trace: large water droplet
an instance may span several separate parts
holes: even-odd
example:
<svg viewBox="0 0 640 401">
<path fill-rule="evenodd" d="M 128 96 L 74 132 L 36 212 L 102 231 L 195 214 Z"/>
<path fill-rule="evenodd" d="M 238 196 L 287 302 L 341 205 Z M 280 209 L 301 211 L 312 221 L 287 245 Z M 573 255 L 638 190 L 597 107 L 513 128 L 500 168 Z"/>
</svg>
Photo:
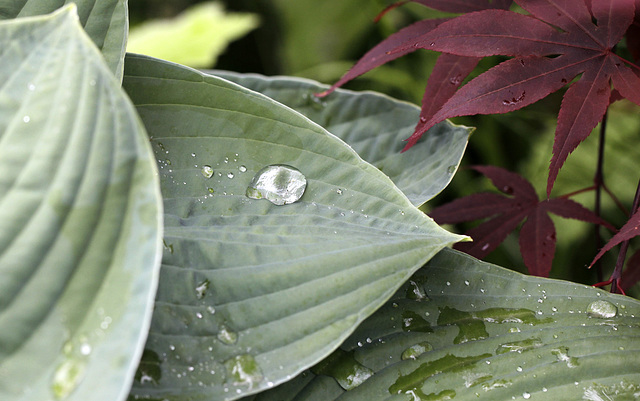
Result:
<svg viewBox="0 0 640 401">
<path fill-rule="evenodd" d="M 201 172 L 204 177 L 208 179 L 212 177 L 214 173 L 214 171 L 212 167 L 208 165 L 203 165 L 205 166 L 202 166 Z"/>
<path fill-rule="evenodd" d="M 262 380 L 263 376 L 259 367 L 253 356 L 246 354 L 242 354 L 228 360 L 224 364 L 227 370 L 228 378 L 232 380 L 233 384 L 238 385 L 247 385 L 249 389 L 253 388 L 254 384 Z"/>
<path fill-rule="evenodd" d="M 266 199 L 276 205 L 282 205 L 294 203 L 300 199 L 304 193 L 307 183 L 306 177 L 300 171 L 293 167 L 285 165 L 276 164 L 268 166 L 260 170 L 253 178 L 246 191 L 246 196 L 253 199 Z"/>
<path fill-rule="evenodd" d="M 588 305 L 587 310 L 588 315 L 592 317 L 599 318 L 612 318 L 616 316 L 618 311 L 617 307 L 609 301 L 601 300 L 597 300 Z"/>
</svg>

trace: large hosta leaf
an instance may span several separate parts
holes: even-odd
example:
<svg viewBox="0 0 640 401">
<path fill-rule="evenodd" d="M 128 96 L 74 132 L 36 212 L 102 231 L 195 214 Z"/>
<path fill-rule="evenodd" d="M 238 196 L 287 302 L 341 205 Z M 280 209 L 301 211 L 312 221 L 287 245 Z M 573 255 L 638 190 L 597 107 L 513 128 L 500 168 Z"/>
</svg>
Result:
<svg viewBox="0 0 640 401">
<path fill-rule="evenodd" d="M 0 0 L 0 20 L 41 15 L 51 13 L 66 4 L 72 3 L 76 4 L 81 24 L 89 36 L 101 51 L 109 67 L 119 80 L 121 80 L 124 66 L 124 56 L 128 30 L 128 11 L 126 0 Z"/>
<path fill-rule="evenodd" d="M 133 108 L 100 54 L 81 27 L 74 6 L 69 6 L 52 15 L 4 21 L 0 25 L 0 278 L 0 400 L 122 400 L 127 394 L 146 338 L 157 281 L 161 249 L 161 200 L 154 159 L 143 128 Z"/>
<path fill-rule="evenodd" d="M 176 400 L 221 400 L 253 393 L 287 380 L 333 351 L 363 319 L 375 311 L 411 274 L 443 247 L 462 238 L 443 231 L 410 203 L 384 174 L 360 158 L 349 146 L 303 116 L 266 97 L 216 77 L 170 63 L 134 55 L 127 57 L 124 86 L 134 101 L 149 133 L 160 165 L 161 184 L 165 202 L 166 246 L 152 327 L 131 397 Z M 306 190 L 300 201 L 279 207 L 265 199 L 253 200 L 244 195 L 255 174 L 265 167 L 278 164 L 295 167 L 307 178 Z"/>
<path fill-rule="evenodd" d="M 260 75 L 213 71 L 214 74 L 261 93 L 296 110 L 346 142 L 365 160 L 377 167 L 392 179 L 397 186 L 416 206 L 420 206 L 436 195 L 450 183 L 463 155 L 471 129 L 454 125 L 447 121 L 434 127 L 410 152 L 400 153 L 405 145 L 403 140 L 412 134 L 420 113 L 419 107 L 408 103 L 398 101 L 374 92 L 354 92 L 340 89 L 323 99 L 316 98 L 314 94 L 326 90 L 327 86 L 308 80 L 289 77 L 276 77 L 268 78 Z"/>
<path fill-rule="evenodd" d="M 568 282 L 527 276 L 476 260 L 468 255 L 445 249 L 414 275 L 383 307 L 370 317 L 327 359 L 288 383 L 250 399 L 255 401 L 348 400 L 508 400 L 635 400 L 640 395 L 640 304 L 637 300 Z"/>
</svg>

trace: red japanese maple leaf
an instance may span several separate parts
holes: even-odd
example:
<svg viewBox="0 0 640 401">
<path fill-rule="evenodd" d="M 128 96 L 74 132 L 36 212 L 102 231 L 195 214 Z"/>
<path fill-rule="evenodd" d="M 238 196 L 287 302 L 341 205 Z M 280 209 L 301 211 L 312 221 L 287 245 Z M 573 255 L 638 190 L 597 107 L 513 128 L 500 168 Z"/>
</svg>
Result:
<svg viewBox="0 0 640 401">
<path fill-rule="evenodd" d="M 419 49 L 418 44 L 422 35 L 434 29 L 441 24 L 452 19 L 431 19 L 420 21 L 409 26 L 390 36 L 368 52 L 337 82 L 328 90 L 317 96 L 325 96 L 349 81 L 383 64 Z M 416 132 L 429 120 L 456 91 L 478 63 L 481 58 L 460 56 L 449 54 L 442 54 L 438 59 L 429 78 L 423 98 L 420 119 L 416 127 Z M 459 13 L 490 9 L 508 9 L 513 0 L 410 0 L 441 11 Z M 376 20 L 391 9 L 408 2 L 404 1 L 394 4 L 383 11 Z"/>
<path fill-rule="evenodd" d="M 635 59 L 640 58 L 640 19 L 640 0 L 515 0 L 530 16 L 506 11 L 510 2 L 502 0 L 412 0 L 418 3 L 446 11 L 461 12 L 480 10 L 446 20 L 425 20 L 410 26 L 389 37 L 369 52 L 339 81 L 325 94 L 349 80 L 379 65 L 420 48 L 442 52 L 427 85 L 420 119 L 404 150 L 409 149 L 432 126 L 448 118 L 465 115 L 506 113 L 531 104 L 562 88 L 579 76 L 566 92 L 561 106 L 547 184 L 547 196 L 550 193 L 560 168 L 570 153 L 586 138 L 601 119 L 611 101 L 624 97 L 640 105 L 640 68 L 615 54 L 613 49 L 626 33 L 628 46 Z M 458 90 L 459 85 L 474 67 L 480 58 L 493 55 L 504 55 L 513 57 L 477 77 Z"/>
<path fill-rule="evenodd" d="M 489 178 L 499 191 L 509 196 L 505 196 L 495 193 L 479 193 L 457 199 L 432 211 L 429 215 L 439 224 L 451 224 L 467 221 L 490 218 L 466 233 L 473 238 L 473 243 L 458 243 L 456 248 L 478 258 L 482 259 L 495 249 L 500 243 L 526 219 L 520 231 L 519 239 L 521 254 L 530 274 L 547 277 L 551 269 L 553 257 L 555 252 L 556 234 L 554 225 L 547 213 L 553 213 L 560 216 L 603 225 L 613 229 L 611 225 L 595 214 L 576 202 L 565 198 L 544 199 L 540 201 L 532 185 L 521 176 L 498 167 L 488 166 L 474 166 L 473 168 Z"/>
<path fill-rule="evenodd" d="M 409 148 L 433 125 L 448 118 L 465 115 L 506 113 L 533 103 L 560 89 L 580 75 L 579 79 L 569 87 L 564 96 L 559 114 L 547 186 L 547 195 L 549 195 L 560 168 L 568 156 L 590 133 L 602 118 L 609 104 L 613 85 L 620 95 L 640 105 L 640 68 L 615 54 L 612 49 L 623 37 L 633 22 L 635 13 L 635 0 L 591 0 L 590 9 L 584 0 L 515 0 L 530 16 L 502 10 L 487 10 L 466 14 L 440 24 L 416 40 L 416 46 L 461 56 L 478 57 L 501 55 L 513 57 L 477 77 L 459 90 L 427 121 L 422 124 L 409 139 L 405 150 Z M 401 46 L 395 51 L 406 52 L 406 46 Z"/>
</svg>

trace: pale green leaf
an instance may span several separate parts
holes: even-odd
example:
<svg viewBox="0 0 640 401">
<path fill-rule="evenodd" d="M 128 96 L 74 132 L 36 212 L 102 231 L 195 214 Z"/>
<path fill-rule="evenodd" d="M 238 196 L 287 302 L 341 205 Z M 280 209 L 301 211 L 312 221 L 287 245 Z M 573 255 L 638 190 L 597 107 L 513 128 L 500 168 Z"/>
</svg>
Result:
<svg viewBox="0 0 640 401">
<path fill-rule="evenodd" d="M 289 379 L 329 354 L 368 316 L 376 310 L 416 270 L 442 248 L 462 238 L 440 229 L 433 221 L 414 207 L 383 173 L 361 159 L 348 145 L 299 114 L 264 96 L 227 81 L 174 64 L 130 54 L 127 58 L 124 86 L 135 103 L 149 133 L 160 167 L 161 182 L 165 205 L 165 251 L 152 326 L 131 399 L 216 400 L 236 398 L 265 389 Z M 264 199 L 253 200 L 244 195 L 256 172 L 274 163 L 296 167 L 307 179 L 306 190 L 300 201 L 279 207 Z"/>
<path fill-rule="evenodd" d="M 418 121 L 420 110 L 417 106 L 396 100 L 374 92 L 356 92 L 339 89 L 324 99 L 316 98 L 314 94 L 324 91 L 328 87 L 310 80 L 288 77 L 277 77 L 269 78 L 254 74 L 239 74 L 214 70 L 214 74 L 261 93 L 296 110 L 346 142 L 364 159 L 388 175 L 415 206 L 420 206 L 442 191 L 449 183 L 458 167 L 465 150 L 471 129 L 454 125 L 447 121 L 435 126 L 408 152 L 400 153 Z"/>
<path fill-rule="evenodd" d="M 142 124 L 99 52 L 79 24 L 75 6 L 70 5 L 51 15 L 0 21 L 0 240 L 0 400 L 122 400 L 127 394 L 146 338 L 157 282 L 161 250 L 161 200 L 154 161 Z"/>
<path fill-rule="evenodd" d="M 128 29 L 128 11 L 126 0 L 0 0 L 0 20 L 41 15 L 51 13 L 64 5 L 72 3 L 77 7 L 80 22 L 89 36 L 100 50 L 113 74 L 121 81 L 124 65 L 124 58 Z"/>
<path fill-rule="evenodd" d="M 194 67 L 211 67 L 230 42 L 239 38 L 258 26 L 258 19 L 255 15 L 243 13 L 225 13 L 221 3 L 209 2 L 196 5 L 188 9 L 173 19 L 147 21 L 132 29 L 127 47 L 127 51 L 134 53 L 139 53 Z"/>
<path fill-rule="evenodd" d="M 640 393 L 640 304 L 637 300 L 574 283 L 528 276 L 485 263 L 455 251 L 444 249 L 414 275 L 389 301 L 358 328 L 331 357 L 284 385 L 249 399 L 257 401 L 320 400 L 457 400 L 568 400 L 636 400 Z"/>
</svg>

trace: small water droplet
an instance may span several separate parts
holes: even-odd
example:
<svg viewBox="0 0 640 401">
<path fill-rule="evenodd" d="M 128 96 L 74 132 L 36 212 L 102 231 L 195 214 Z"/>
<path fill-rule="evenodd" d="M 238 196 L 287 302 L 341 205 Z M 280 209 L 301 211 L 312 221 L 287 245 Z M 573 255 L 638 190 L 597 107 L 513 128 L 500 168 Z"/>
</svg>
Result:
<svg viewBox="0 0 640 401">
<path fill-rule="evenodd" d="M 338 195 L 342 195 L 343 193 L 342 189 L 339 189 L 339 187 L 336 191 L 336 192 Z"/>
<path fill-rule="evenodd" d="M 431 344 L 427 342 L 421 342 L 410 347 L 403 351 L 401 355 L 401 360 L 415 359 L 426 352 L 431 351 L 433 348 Z"/>
<path fill-rule="evenodd" d="M 483 245 L 481 249 L 482 251 L 486 251 L 489 247 L 490 245 L 491 244 L 487 243 Z"/>
<path fill-rule="evenodd" d="M 243 173 L 247 171 L 247 170 L 246 166 L 242 165 L 238 167 L 238 170 Z"/>
<path fill-rule="evenodd" d="M 230 330 L 225 326 L 221 326 L 221 327 L 217 335 L 217 338 L 223 343 L 228 345 L 232 345 L 236 343 L 238 339 L 238 334 Z"/>
<path fill-rule="evenodd" d="M 527 392 L 524 392 L 523 394 L 523 398 L 526 399 L 527 399 L 531 398 L 531 394 Z"/>
<path fill-rule="evenodd" d="M 203 165 L 201 169 L 201 172 L 204 177 L 208 179 L 212 177 L 214 173 L 214 172 L 213 168 L 209 165 Z"/>
<path fill-rule="evenodd" d="M 468 286 L 470 285 L 470 282 L 467 280 L 465 280 L 464 283 L 467 287 Z"/>
<path fill-rule="evenodd" d="M 285 165 L 275 164 L 266 167 L 260 170 L 253 178 L 246 191 L 246 196 L 253 199 L 266 199 L 276 205 L 284 205 L 293 203 L 297 201 L 303 196 L 307 183 L 306 177 L 300 171 L 293 167 Z"/>
<path fill-rule="evenodd" d="M 230 171 L 227 175 L 228 178 L 230 179 L 234 178 L 234 174 L 231 172 Z"/>
<path fill-rule="evenodd" d="M 23 118 L 23 122 L 25 123 L 29 123 L 30 121 L 30 116 L 26 115 Z"/>
<path fill-rule="evenodd" d="M 432 47 L 435 46 L 435 42 L 430 42 L 430 46 Z"/>
<path fill-rule="evenodd" d="M 457 168 L 457 166 L 455 165 L 451 165 L 447 168 L 447 172 L 450 174 L 454 174 L 456 172 Z"/>
<path fill-rule="evenodd" d="M 461 81 L 461 76 L 459 75 L 455 75 L 457 76 L 451 77 L 449 79 L 450 84 L 455 85 L 459 85 Z"/>
<path fill-rule="evenodd" d="M 516 370 L 517 372 L 521 372 L 523 371 L 522 367 L 518 366 L 517 368 L 516 366 Z"/>
<path fill-rule="evenodd" d="M 87 360 L 70 357 L 60 364 L 56 369 L 53 375 L 52 388 L 53 393 L 56 399 L 61 400 L 67 398 L 75 389 L 81 381 L 84 375 Z"/>
<path fill-rule="evenodd" d="M 263 376 L 260 368 L 254 358 L 254 357 L 248 354 L 242 354 L 244 355 L 239 355 L 224 362 L 228 375 L 228 379 L 235 385 L 246 385 L 250 390 L 258 382 L 262 380 Z"/>
<path fill-rule="evenodd" d="M 609 301 L 601 300 L 597 300 L 588 305 L 587 310 L 587 314 L 591 317 L 606 319 L 607 318 L 612 318 L 616 316 L 618 311 L 617 307 Z"/>
<path fill-rule="evenodd" d="M 522 91 L 522 93 L 517 96 L 515 96 L 510 99 L 504 99 L 502 103 L 507 106 L 512 106 L 522 102 L 525 99 L 526 91 Z"/>
<path fill-rule="evenodd" d="M 204 280 L 204 281 L 198 284 L 195 289 L 197 299 L 201 299 L 205 296 L 210 284 L 209 280 Z"/>
<path fill-rule="evenodd" d="M 420 117 L 420 122 L 424 124 L 425 123 L 427 122 L 427 118 L 423 116 Z"/>
<path fill-rule="evenodd" d="M 36 87 L 33 83 L 29 83 L 28 85 L 28 89 L 29 91 L 33 91 L 37 88 Z"/>
</svg>

